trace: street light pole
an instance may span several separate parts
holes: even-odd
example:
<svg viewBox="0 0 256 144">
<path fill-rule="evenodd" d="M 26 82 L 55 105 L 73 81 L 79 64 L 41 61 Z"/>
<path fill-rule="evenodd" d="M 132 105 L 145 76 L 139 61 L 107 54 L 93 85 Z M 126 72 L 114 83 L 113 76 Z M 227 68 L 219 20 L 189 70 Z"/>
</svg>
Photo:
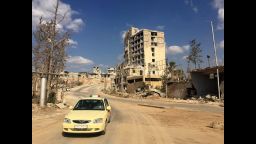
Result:
<svg viewBox="0 0 256 144">
<path fill-rule="evenodd" d="M 40 98 L 40 106 L 43 107 L 45 106 L 46 94 L 46 86 L 47 80 L 45 76 L 44 75 L 41 79 L 41 83 Z"/>
<path fill-rule="evenodd" d="M 215 40 L 213 26 L 212 21 L 211 21 L 212 35 L 214 50 L 215 56 L 215 60 L 217 68 L 217 78 L 218 90 L 218 94 L 220 100 L 220 91 L 219 78 L 218 62 L 216 50 Z"/>
</svg>

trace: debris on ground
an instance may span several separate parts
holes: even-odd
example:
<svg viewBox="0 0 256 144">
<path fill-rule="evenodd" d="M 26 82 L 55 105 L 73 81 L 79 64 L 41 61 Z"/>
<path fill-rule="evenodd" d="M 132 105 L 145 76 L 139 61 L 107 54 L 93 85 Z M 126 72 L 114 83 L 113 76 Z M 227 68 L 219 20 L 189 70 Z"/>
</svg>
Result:
<svg viewBox="0 0 256 144">
<path fill-rule="evenodd" d="M 55 105 L 52 103 L 47 103 L 47 107 L 53 107 Z"/>
<path fill-rule="evenodd" d="M 67 107 L 62 103 L 58 103 L 60 104 L 55 104 L 58 108 L 63 109 Z"/>
<path fill-rule="evenodd" d="M 222 104 L 219 104 L 219 106 L 224 107 L 224 103 L 220 103 Z"/>
<path fill-rule="evenodd" d="M 157 89 L 151 89 L 150 88 L 149 93 L 158 94 L 158 96 L 164 97 L 166 95 L 159 90 Z"/>
<path fill-rule="evenodd" d="M 36 104 L 32 103 L 32 111 L 38 111 L 39 108 L 38 104 Z"/>
<path fill-rule="evenodd" d="M 206 95 L 207 100 L 208 99 L 211 99 L 211 95 L 207 94 L 209 95 Z"/>
<path fill-rule="evenodd" d="M 154 93 L 153 95 L 150 95 L 145 98 L 149 99 L 159 99 L 161 97 L 159 95 Z"/>
<path fill-rule="evenodd" d="M 205 96 L 198 96 L 194 95 L 193 97 L 185 99 L 177 98 L 169 98 L 167 99 L 160 94 L 156 91 L 139 91 L 135 93 L 118 92 L 114 91 L 109 91 L 105 90 L 107 91 L 103 91 L 104 93 L 119 97 L 127 98 L 142 99 L 140 98 L 147 99 L 157 100 L 171 102 L 176 103 L 180 103 L 197 104 L 206 104 L 215 105 L 219 106 L 224 107 L 224 101 L 220 101 L 217 96 L 211 95 L 212 94 L 208 94 Z"/>
<path fill-rule="evenodd" d="M 224 130 L 224 122 L 219 122 L 213 121 L 215 122 L 211 122 L 209 126 L 211 128 L 217 129 Z"/>
</svg>

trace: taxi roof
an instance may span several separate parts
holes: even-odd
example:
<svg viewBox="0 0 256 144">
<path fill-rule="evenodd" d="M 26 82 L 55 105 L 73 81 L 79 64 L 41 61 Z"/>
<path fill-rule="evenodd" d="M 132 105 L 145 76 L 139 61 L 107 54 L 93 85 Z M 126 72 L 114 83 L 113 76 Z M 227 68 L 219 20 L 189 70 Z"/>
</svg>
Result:
<svg viewBox="0 0 256 144">
<path fill-rule="evenodd" d="M 105 98 L 98 96 L 100 95 L 92 95 L 90 96 L 81 98 L 80 100 L 89 99 L 103 100 Z"/>
</svg>

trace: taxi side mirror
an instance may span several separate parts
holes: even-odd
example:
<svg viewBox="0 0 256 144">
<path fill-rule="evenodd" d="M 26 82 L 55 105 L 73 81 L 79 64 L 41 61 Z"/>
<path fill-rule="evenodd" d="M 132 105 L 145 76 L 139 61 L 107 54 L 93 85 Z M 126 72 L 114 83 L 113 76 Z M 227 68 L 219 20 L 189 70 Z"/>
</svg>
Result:
<svg viewBox="0 0 256 144">
<path fill-rule="evenodd" d="M 109 106 L 108 105 L 106 109 L 109 111 L 111 111 L 111 107 Z"/>
</svg>

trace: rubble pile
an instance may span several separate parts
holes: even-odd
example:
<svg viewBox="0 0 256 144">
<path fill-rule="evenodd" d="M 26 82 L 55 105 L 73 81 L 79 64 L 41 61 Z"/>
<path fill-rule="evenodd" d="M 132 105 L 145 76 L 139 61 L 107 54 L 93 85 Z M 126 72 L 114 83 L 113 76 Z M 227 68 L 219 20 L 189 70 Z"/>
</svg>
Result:
<svg viewBox="0 0 256 144">
<path fill-rule="evenodd" d="M 209 127 L 212 128 L 217 129 L 224 130 L 224 122 L 220 122 L 214 121 L 210 123 Z"/>
</svg>

